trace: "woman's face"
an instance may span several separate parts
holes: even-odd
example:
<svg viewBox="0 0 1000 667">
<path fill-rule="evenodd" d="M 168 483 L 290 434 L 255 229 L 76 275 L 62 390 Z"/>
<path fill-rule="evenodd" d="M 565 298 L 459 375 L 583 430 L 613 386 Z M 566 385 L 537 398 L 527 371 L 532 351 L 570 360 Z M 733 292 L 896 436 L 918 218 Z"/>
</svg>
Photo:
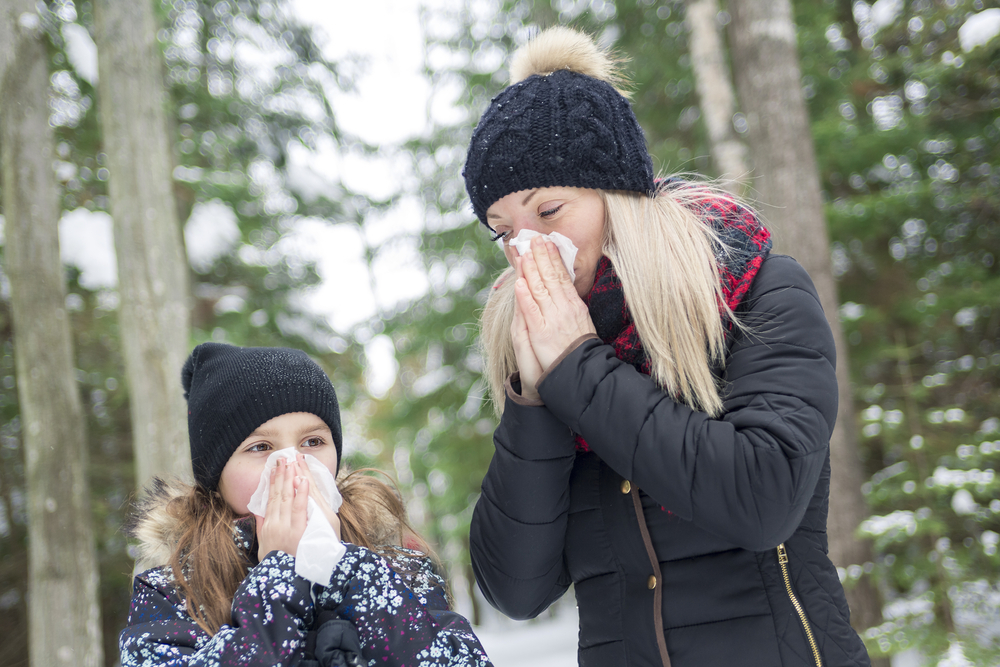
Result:
<svg viewBox="0 0 1000 667">
<path fill-rule="evenodd" d="M 509 263 L 513 266 L 517 250 L 508 242 L 519 234 L 522 229 L 529 229 L 544 234 L 557 232 L 569 238 L 579 250 L 573 266 L 576 276 L 574 285 L 581 298 L 589 293 L 594 282 L 597 266 L 603 252 L 605 217 L 604 203 L 598 191 L 593 189 L 569 187 L 543 187 L 508 194 L 491 205 L 487 211 L 487 222 L 503 240 L 503 248 Z"/>
<path fill-rule="evenodd" d="M 330 428 L 319 416 L 303 412 L 295 412 L 281 415 L 271 419 L 260 426 L 238 446 L 224 468 L 220 477 L 219 490 L 227 504 L 239 515 L 249 514 L 247 506 L 258 485 L 267 458 L 275 451 L 283 449 L 296 449 L 302 453 L 314 456 L 330 470 L 331 474 L 336 475 L 337 465 L 337 452 Z"/>
</svg>

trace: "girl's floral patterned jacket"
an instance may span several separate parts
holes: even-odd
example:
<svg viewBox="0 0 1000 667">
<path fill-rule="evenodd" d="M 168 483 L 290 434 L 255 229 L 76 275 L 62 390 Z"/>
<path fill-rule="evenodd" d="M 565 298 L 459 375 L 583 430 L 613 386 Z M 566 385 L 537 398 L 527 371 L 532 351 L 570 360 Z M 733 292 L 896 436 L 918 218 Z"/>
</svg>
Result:
<svg viewBox="0 0 1000 667">
<path fill-rule="evenodd" d="M 145 571 L 136 577 L 127 626 L 120 635 L 121 663 L 123 667 L 229 667 L 292 666 L 303 661 L 307 636 L 321 613 L 350 621 L 356 629 L 367 665 L 486 667 L 492 665 L 466 619 L 449 610 L 443 581 L 433 570 L 430 559 L 416 551 L 396 548 L 392 567 L 382 556 L 362 547 L 347 544 L 347 552 L 336 567 L 328 586 L 314 585 L 294 573 L 294 557 L 279 551 L 272 552 L 249 571 L 233 598 L 231 623 L 211 637 L 189 616 L 168 564 Z M 165 507 L 169 493 L 153 494 L 164 502 L 145 503 L 134 532 L 140 539 L 173 535 Z M 167 554 L 169 545 L 145 545 L 144 554 Z M 236 533 L 245 548 L 252 548 L 245 528 Z M 406 573 L 406 581 L 396 570 Z"/>
</svg>

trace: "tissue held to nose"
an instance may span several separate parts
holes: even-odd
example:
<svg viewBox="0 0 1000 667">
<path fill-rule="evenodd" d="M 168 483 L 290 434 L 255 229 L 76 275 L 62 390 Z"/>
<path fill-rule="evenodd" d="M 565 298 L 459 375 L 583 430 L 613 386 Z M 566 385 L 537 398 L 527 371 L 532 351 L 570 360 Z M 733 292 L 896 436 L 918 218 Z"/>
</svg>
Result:
<svg viewBox="0 0 1000 667">
<path fill-rule="evenodd" d="M 550 240 L 557 248 L 572 283 L 577 278 L 573 267 L 578 249 L 569 238 L 557 232 L 553 232 L 542 237 Z M 530 241 L 541 233 L 528 229 L 522 229 L 516 237 L 509 241 L 509 245 L 517 249 L 518 254 L 522 256 L 530 250 Z"/>
<path fill-rule="evenodd" d="M 333 476 L 329 469 L 314 456 L 308 454 L 304 456 L 305 463 L 312 476 L 319 494 L 330 506 L 334 513 L 338 511 L 342 503 L 342 499 Z M 276 451 L 269 456 L 262 472 L 258 486 L 248 505 L 248 509 L 254 514 L 264 516 L 268 496 L 270 475 L 278 460 L 283 458 L 290 462 L 295 460 L 296 451 L 292 449 L 282 449 Z"/>
<path fill-rule="evenodd" d="M 306 530 L 299 543 L 296 553 L 295 572 L 314 583 L 325 585 L 329 582 L 335 565 L 346 552 L 346 548 L 337 536 L 328 520 L 314 499 L 310 497 L 308 501 Z M 317 491 L 335 512 L 342 506 L 342 497 L 337 488 L 334 476 L 327 467 L 314 456 L 305 454 L 304 461 L 313 478 Z M 248 505 L 249 511 L 256 515 L 265 516 L 271 473 L 280 458 L 295 461 L 295 449 L 280 449 L 269 455 L 262 472 L 259 484 Z"/>
</svg>

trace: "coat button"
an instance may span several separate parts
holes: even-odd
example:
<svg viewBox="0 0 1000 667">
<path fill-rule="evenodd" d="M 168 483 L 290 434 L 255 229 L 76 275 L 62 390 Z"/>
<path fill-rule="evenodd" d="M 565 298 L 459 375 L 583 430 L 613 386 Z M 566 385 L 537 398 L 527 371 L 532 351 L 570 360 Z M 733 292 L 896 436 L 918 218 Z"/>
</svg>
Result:
<svg viewBox="0 0 1000 667">
<path fill-rule="evenodd" d="M 648 588 L 651 590 L 655 589 L 657 582 L 655 575 L 650 575 L 650 576 L 647 583 Z"/>
<path fill-rule="evenodd" d="M 629 480 L 623 480 L 620 487 L 623 494 L 628 494 L 631 490 L 631 485 Z"/>
</svg>

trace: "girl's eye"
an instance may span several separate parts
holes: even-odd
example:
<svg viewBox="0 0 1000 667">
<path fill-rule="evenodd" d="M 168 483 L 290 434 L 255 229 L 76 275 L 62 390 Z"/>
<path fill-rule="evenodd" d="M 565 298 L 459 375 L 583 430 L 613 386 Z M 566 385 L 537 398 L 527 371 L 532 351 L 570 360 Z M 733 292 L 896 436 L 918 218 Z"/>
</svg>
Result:
<svg viewBox="0 0 1000 667">
<path fill-rule="evenodd" d="M 554 207 L 550 209 L 540 212 L 539 215 L 541 218 L 549 217 L 557 212 L 562 208 L 562 204 Z"/>
<path fill-rule="evenodd" d="M 506 239 L 509 235 L 511 231 L 503 231 L 498 233 L 490 239 L 495 242 L 501 239 Z"/>
<path fill-rule="evenodd" d="M 326 443 L 322 438 L 316 437 L 312 438 L 308 438 L 303 444 L 304 447 L 318 447 L 323 445 Z"/>
<path fill-rule="evenodd" d="M 260 443 L 256 443 L 250 446 L 245 450 L 248 452 L 258 452 L 267 451 L 270 447 L 269 443 L 262 442 Z"/>
</svg>

